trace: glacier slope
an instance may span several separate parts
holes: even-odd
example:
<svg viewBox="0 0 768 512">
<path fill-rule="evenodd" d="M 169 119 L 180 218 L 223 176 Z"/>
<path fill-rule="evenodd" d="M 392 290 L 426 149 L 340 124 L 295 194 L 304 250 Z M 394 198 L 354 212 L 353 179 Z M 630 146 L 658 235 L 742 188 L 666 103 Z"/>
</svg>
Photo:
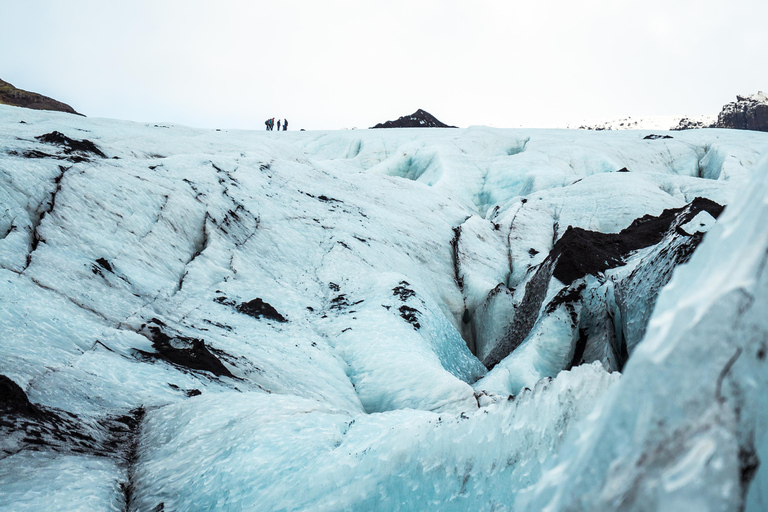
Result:
<svg viewBox="0 0 768 512">
<path fill-rule="evenodd" d="M 0 510 L 68 509 L 66 491 L 73 470 L 87 475 L 76 489 L 83 508 L 145 510 L 163 504 L 178 509 L 246 508 L 262 501 L 272 509 L 408 509 L 421 502 L 424 509 L 510 509 L 518 489 L 531 485 L 571 424 L 585 415 L 617 376 L 590 364 L 534 386 L 539 378 L 556 375 L 570 365 L 536 360 L 539 370 L 513 391 L 507 383 L 484 389 L 486 369 L 470 351 L 482 331 L 491 339 L 506 328 L 515 310 L 514 288 L 521 290 L 569 226 L 615 234 L 639 217 L 681 207 L 701 196 L 726 205 L 768 141 L 767 135 L 716 130 L 676 133 L 672 140 L 643 140 L 645 133 L 595 133 L 537 130 L 417 130 L 281 133 L 218 131 L 80 118 L 1 107 L 0 112 L 0 372 L 21 387 L 38 412 L 27 416 L 0 411 L 0 427 L 10 434 L 0 447 Z M 123 433 L 114 418 L 137 418 L 138 427 Z M 305 493 L 285 493 L 291 482 L 308 482 Z M 91 140 L 103 156 L 69 141 Z M 642 318 L 654 304 L 642 303 L 630 313 Z M 552 353 L 564 347 L 553 329 Z M 104 443 L 113 443 L 114 456 L 104 456 Z M 75 421 L 94 428 L 65 430 Z M 37 469 L 16 474 L 16 465 Z M 47 483 L 42 474 L 61 475 Z"/>
<path fill-rule="evenodd" d="M 668 286 L 661 293 L 646 336 L 629 361 L 620 383 L 568 440 L 554 464 L 525 498 L 520 510 L 751 510 L 765 510 L 768 505 L 766 470 L 766 376 L 765 365 L 768 342 L 765 314 L 768 309 L 768 230 L 768 156 L 738 201 L 730 207 L 686 266 L 680 268 Z"/>
</svg>

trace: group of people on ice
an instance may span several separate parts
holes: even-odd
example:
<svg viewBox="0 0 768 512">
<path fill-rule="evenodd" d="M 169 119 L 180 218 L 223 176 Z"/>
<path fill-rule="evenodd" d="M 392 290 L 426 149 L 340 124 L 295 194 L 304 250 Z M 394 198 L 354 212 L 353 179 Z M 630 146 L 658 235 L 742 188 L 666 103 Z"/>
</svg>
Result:
<svg viewBox="0 0 768 512">
<path fill-rule="evenodd" d="M 265 123 L 267 131 L 274 131 L 275 123 L 275 118 L 270 118 Z M 287 119 L 282 119 L 282 131 L 287 131 L 288 123 Z M 281 120 L 277 119 L 277 131 L 281 131 Z"/>
</svg>

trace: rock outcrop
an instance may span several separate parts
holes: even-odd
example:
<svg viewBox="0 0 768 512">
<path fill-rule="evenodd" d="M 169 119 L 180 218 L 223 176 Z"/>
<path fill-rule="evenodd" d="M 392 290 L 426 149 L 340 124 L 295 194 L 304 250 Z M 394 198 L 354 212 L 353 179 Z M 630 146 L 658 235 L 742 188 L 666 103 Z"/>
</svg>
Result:
<svg viewBox="0 0 768 512">
<path fill-rule="evenodd" d="M 525 285 L 525 292 L 504 334 L 481 361 L 490 370 L 508 356 L 529 337 L 542 336 L 555 325 L 568 324 L 567 329 L 574 333 L 574 360 L 558 370 L 569 369 L 574 365 L 601 360 L 604 367 L 619 370 L 628 357 L 627 343 L 632 350 L 645 332 L 643 327 L 638 335 L 632 332 L 634 319 L 642 315 L 644 327 L 653 308 L 653 301 L 661 289 L 669 280 L 675 266 L 686 262 L 703 238 L 703 234 L 723 210 L 723 206 L 705 198 L 698 197 L 682 208 L 666 209 L 659 216 L 645 215 L 618 233 L 605 233 L 569 226 L 553 247 L 549 254 Z M 596 290 L 602 288 L 609 279 L 612 298 L 597 297 Z M 600 316 L 604 311 L 620 311 L 620 315 L 605 323 Z M 582 361 L 585 348 L 595 355 L 594 359 Z M 606 276 L 605 271 L 628 265 L 624 272 L 613 272 Z M 605 337 L 608 323 L 616 330 Z M 560 315 L 560 305 L 566 305 L 567 315 Z M 652 246 L 658 247 L 640 254 L 636 251 Z M 638 299 L 637 295 L 650 298 L 650 303 Z M 594 276 L 595 280 L 582 281 L 587 275 Z M 556 318 L 548 324 L 546 317 Z"/>
<path fill-rule="evenodd" d="M 714 124 L 711 118 L 713 116 L 703 116 L 699 117 L 684 117 L 680 119 L 679 123 L 675 126 L 670 129 L 676 131 L 688 130 L 692 129 L 711 128 Z"/>
<path fill-rule="evenodd" d="M 35 93 L 18 89 L 11 84 L 0 79 L 0 104 L 39 110 L 59 111 L 78 115 L 82 115 L 75 111 L 71 106 L 48 97 Z"/>
<path fill-rule="evenodd" d="M 421 109 L 410 115 L 401 117 L 394 121 L 388 121 L 384 123 L 379 123 L 371 128 L 418 128 L 422 127 L 429 128 L 457 128 L 454 126 L 446 125 L 427 112 Z"/>
<path fill-rule="evenodd" d="M 761 131 L 768 131 L 768 96 L 761 91 L 756 94 L 748 96 L 737 96 L 737 101 L 725 105 L 719 115 L 715 127 L 722 128 L 728 128 Z"/>
</svg>

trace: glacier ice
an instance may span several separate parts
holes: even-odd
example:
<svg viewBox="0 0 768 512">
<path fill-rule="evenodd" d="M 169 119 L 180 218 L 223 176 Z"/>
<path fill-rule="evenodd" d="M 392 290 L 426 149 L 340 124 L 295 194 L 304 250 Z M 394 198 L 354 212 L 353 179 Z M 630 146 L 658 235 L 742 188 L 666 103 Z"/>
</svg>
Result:
<svg viewBox="0 0 768 512">
<path fill-rule="evenodd" d="M 319 132 L 216 131 L 76 117 L 0 106 L 0 376 L 18 386 L 31 408 L 16 408 L 0 396 L 0 510 L 530 510 L 607 503 L 655 492 L 654 508 L 672 507 L 713 474 L 699 479 L 702 459 L 722 461 L 720 486 L 707 488 L 728 503 L 760 508 L 765 480 L 755 463 L 765 450 L 759 404 L 759 363 L 745 357 L 753 348 L 727 328 L 744 290 L 758 290 L 762 179 L 753 169 L 768 140 L 767 134 L 721 130 L 675 132 L 672 139 L 644 140 L 645 133 L 494 129 Z M 579 231 L 610 238 L 636 222 L 667 216 L 651 241 L 570 279 L 558 271 L 561 239 Z M 633 404 L 639 419 L 661 418 L 673 425 L 702 428 L 680 436 L 684 451 L 646 457 L 651 473 L 638 476 L 624 463 L 661 438 L 625 438 Z M 482 364 L 516 324 L 515 346 L 490 371 Z M 732 479 L 734 468 L 746 468 L 754 483 L 745 491 Z M 595 461 L 616 478 L 604 489 L 597 471 L 582 471 Z M 634 450 L 614 464 L 603 448 Z M 683 313 L 706 323 L 690 336 Z M 721 218 L 697 204 L 730 205 Z M 661 405 L 639 389 L 682 401 Z M 732 359 L 736 345 L 744 348 L 718 385 L 720 372 Z M 713 384 L 720 394 L 707 404 L 700 398 Z M 738 455 L 752 438 L 753 456 Z M 663 384 L 683 386 L 674 397 Z M 688 339 L 705 339 L 697 352 Z M 736 195 L 747 184 L 752 196 Z"/>
<path fill-rule="evenodd" d="M 590 417 L 569 436 L 553 465 L 524 497 L 526 510 L 766 510 L 765 445 L 767 419 L 765 399 L 766 373 L 764 368 L 768 343 L 765 314 L 768 309 L 768 230 L 768 157 L 741 196 L 725 213 L 687 265 L 678 269 L 669 285 L 661 292 L 644 341 L 640 343 L 626 366 L 621 380 Z"/>
<path fill-rule="evenodd" d="M 295 396 L 271 394 L 248 395 L 237 393 L 202 396 L 148 413 L 140 446 L 142 457 L 133 482 L 141 491 L 137 504 L 138 510 L 151 510 L 162 502 L 167 509 L 305 510 L 513 510 L 516 489 L 529 485 L 539 477 L 541 461 L 558 446 L 565 424 L 586 415 L 597 399 L 618 380 L 616 374 L 607 374 L 601 367 L 588 365 L 563 374 L 557 381 L 543 382 L 531 392 L 458 415 L 408 409 L 369 415 L 356 415 Z M 526 408 L 538 411 L 537 419 L 526 421 Z"/>
</svg>

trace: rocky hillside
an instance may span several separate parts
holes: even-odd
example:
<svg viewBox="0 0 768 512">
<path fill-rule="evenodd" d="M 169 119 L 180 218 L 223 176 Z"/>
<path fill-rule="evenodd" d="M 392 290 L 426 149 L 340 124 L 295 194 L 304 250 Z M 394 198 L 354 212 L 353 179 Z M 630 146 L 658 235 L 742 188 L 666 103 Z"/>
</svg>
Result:
<svg viewBox="0 0 768 512">
<path fill-rule="evenodd" d="M 82 115 L 75 111 L 71 106 L 48 97 L 35 93 L 19 89 L 15 87 L 11 84 L 0 79 L 0 104 L 15 106 L 38 110 L 44 110 L 57 111 L 80 115 Z"/>
<path fill-rule="evenodd" d="M 737 96 L 737 101 L 725 105 L 722 111 L 719 115 L 715 127 L 762 131 L 768 131 L 768 96 L 761 91 L 756 94 L 748 96 Z"/>
<path fill-rule="evenodd" d="M 410 115 L 401 117 L 394 121 L 388 121 L 384 123 L 379 123 L 371 128 L 411 128 L 428 127 L 451 128 L 456 128 L 455 126 L 451 126 L 443 123 L 427 112 L 421 109 Z"/>
</svg>

